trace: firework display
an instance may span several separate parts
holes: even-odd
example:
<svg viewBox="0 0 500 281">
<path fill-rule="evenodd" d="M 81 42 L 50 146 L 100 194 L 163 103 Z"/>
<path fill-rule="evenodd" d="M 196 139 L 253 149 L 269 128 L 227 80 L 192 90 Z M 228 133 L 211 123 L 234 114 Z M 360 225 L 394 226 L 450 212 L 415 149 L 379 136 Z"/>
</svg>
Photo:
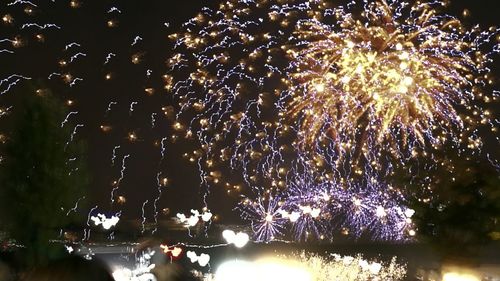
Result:
<svg viewBox="0 0 500 281">
<path fill-rule="evenodd" d="M 289 229 L 295 241 L 322 240 L 331 240 L 336 233 L 358 238 L 364 235 L 373 240 L 405 241 L 411 239 L 415 234 L 412 221 L 414 210 L 404 206 L 405 199 L 400 191 L 379 179 L 376 174 L 368 173 L 370 176 L 359 181 L 348 183 L 329 181 L 318 182 L 311 174 L 300 175 L 294 174 L 288 181 L 289 185 L 285 192 L 275 196 L 270 195 L 258 196 L 257 202 L 247 198 L 239 206 L 244 218 L 251 221 L 258 241 L 267 241 L 286 237 L 284 229 Z"/>
<path fill-rule="evenodd" d="M 125 219 L 140 217 L 141 233 L 157 233 L 159 218 L 174 219 L 186 228 L 198 227 L 206 232 L 222 207 L 213 208 L 212 196 L 226 195 L 231 199 L 219 205 L 235 211 L 253 230 L 253 241 L 266 242 L 278 239 L 299 241 L 332 240 L 338 235 L 376 240 L 409 240 L 417 233 L 412 221 L 414 212 L 409 206 L 404 184 L 394 183 L 392 177 L 398 169 L 408 174 L 421 168 L 427 171 L 452 165 L 438 156 L 444 146 L 459 154 L 469 151 L 482 156 L 485 131 L 497 141 L 496 131 L 499 123 L 492 106 L 498 99 L 498 92 L 494 90 L 493 61 L 499 50 L 499 29 L 471 26 L 459 17 L 448 13 L 447 1 L 364 0 L 339 3 L 323 0 L 227 0 L 201 9 L 196 16 L 174 27 L 168 22 L 131 32 L 121 27 L 137 24 L 135 17 L 124 15 L 133 12 L 133 6 L 59 1 L 13 1 L 3 6 L 2 24 L 8 31 L 0 40 L 0 56 L 9 62 L 0 78 L 1 116 L 19 109 L 11 106 L 10 96 L 22 84 L 40 80 L 64 100 L 68 112 L 60 127 L 73 126 L 65 147 L 76 139 L 88 137 L 98 147 L 91 157 L 97 164 L 95 186 L 106 192 L 106 198 L 92 202 L 90 210 L 84 208 L 88 197 L 81 197 L 67 213 L 81 213 L 89 218 L 83 239 L 88 241 L 92 227 L 111 231 Z M 87 7 L 99 8 L 104 15 L 99 26 L 86 19 L 85 26 L 107 39 L 94 44 L 94 38 L 79 34 L 81 22 L 57 17 L 47 21 L 47 12 L 54 8 L 78 14 Z M 201 186 L 199 198 L 180 190 Z M 176 169 L 181 156 L 194 167 Z M 432 179 L 427 177 L 421 189 L 431 189 Z M 43 97 L 46 89 L 41 86 L 35 93 Z M 198 172 L 199 178 L 179 175 Z M 490 162 L 496 163 L 496 155 L 487 155 Z M 33 61 L 41 66 L 26 70 Z"/>
<path fill-rule="evenodd" d="M 408 3 L 397 1 L 365 1 L 362 14 L 355 14 L 344 8 L 337 8 L 331 11 L 334 23 L 328 24 L 312 20 L 298 22 L 295 36 L 301 40 L 301 44 L 289 51 L 292 61 L 291 75 L 294 79 L 290 83 L 287 115 L 298 128 L 301 146 L 324 146 L 325 141 L 333 143 L 333 150 L 339 155 L 356 149 L 365 157 L 375 149 L 381 148 L 397 158 L 415 157 L 420 153 L 436 148 L 447 142 L 468 145 L 474 147 L 480 146 L 482 140 L 469 136 L 479 123 L 491 123 L 488 111 L 481 110 L 473 101 L 488 102 L 492 99 L 492 94 L 483 92 L 484 86 L 492 83 L 489 66 L 493 52 L 483 52 L 498 32 L 495 28 L 487 32 L 477 29 L 467 30 L 457 18 L 439 13 L 445 4 L 438 2 Z"/>
<path fill-rule="evenodd" d="M 497 93 L 492 87 L 491 65 L 498 48 L 496 27 L 485 30 L 463 24 L 459 18 L 445 13 L 446 2 L 362 1 L 335 6 L 325 1 L 242 1 L 232 0 L 220 5 L 217 10 L 206 9 L 184 25 L 184 31 L 170 35 L 176 45 L 176 53 L 169 61 L 171 69 L 168 86 L 178 101 L 177 128 L 181 134 L 200 141 L 201 148 L 185 155 L 199 165 L 202 182 L 208 195 L 212 186 L 222 183 L 246 195 L 238 209 L 242 211 L 242 217 L 250 221 L 257 240 L 269 240 L 281 235 L 290 227 L 294 240 L 324 239 L 339 231 L 357 238 L 368 232 L 373 239 L 403 240 L 416 234 L 411 225 L 412 210 L 404 207 L 405 195 L 401 188 L 391 186 L 389 177 L 397 166 L 413 165 L 415 159 L 427 158 L 436 161 L 435 152 L 444 146 L 454 147 L 458 153 L 465 149 L 480 150 L 483 142 L 478 128 L 482 126 L 494 132 L 496 128 L 488 104 L 497 100 Z M 239 171 L 247 191 L 241 192 L 239 184 L 232 184 L 235 171 Z M 224 167 L 230 167 L 231 176 L 224 175 Z"/>
</svg>

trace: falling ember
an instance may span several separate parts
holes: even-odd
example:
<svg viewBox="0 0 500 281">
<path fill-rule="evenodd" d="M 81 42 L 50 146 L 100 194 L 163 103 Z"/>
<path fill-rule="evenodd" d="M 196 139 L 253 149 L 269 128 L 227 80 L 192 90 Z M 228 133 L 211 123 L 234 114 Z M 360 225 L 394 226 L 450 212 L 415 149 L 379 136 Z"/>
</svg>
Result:
<svg viewBox="0 0 500 281">
<path fill-rule="evenodd" d="M 6 24 L 12 24 L 14 20 L 12 16 L 9 14 L 7 14 L 2 17 L 2 21 Z"/>
</svg>

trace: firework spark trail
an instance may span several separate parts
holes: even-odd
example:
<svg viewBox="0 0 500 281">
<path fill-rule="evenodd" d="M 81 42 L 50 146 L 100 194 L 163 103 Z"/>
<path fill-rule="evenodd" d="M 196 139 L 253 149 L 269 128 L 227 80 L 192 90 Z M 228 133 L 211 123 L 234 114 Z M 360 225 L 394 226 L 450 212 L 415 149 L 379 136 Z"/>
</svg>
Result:
<svg viewBox="0 0 500 281">
<path fill-rule="evenodd" d="M 64 49 L 66 51 L 71 48 L 76 47 L 80 47 L 82 46 L 78 43 L 76 42 L 72 42 L 68 44 L 67 43 Z"/>
<path fill-rule="evenodd" d="M 112 101 L 110 102 L 109 103 L 105 112 L 105 115 L 106 117 L 111 110 L 113 105 L 117 105 L 119 103 L 117 102 Z"/>
<path fill-rule="evenodd" d="M 115 146 L 114 146 L 112 153 L 111 164 L 113 166 L 115 165 L 115 161 L 117 157 L 117 150 L 121 148 L 121 146 L 119 145 Z"/>
<path fill-rule="evenodd" d="M 488 152 L 487 157 L 487 158 L 491 165 L 497 169 L 497 171 L 500 171 L 500 162 L 497 160 L 493 160 Z"/>
<path fill-rule="evenodd" d="M 66 214 L 66 216 L 70 216 L 68 215 L 72 212 L 76 212 L 77 208 L 78 210 L 78 206 L 80 202 L 80 201 L 86 199 L 86 197 L 84 196 L 80 198 L 76 201 L 76 202 L 74 206 L 74 207 L 69 210 L 68 211 Z"/>
<path fill-rule="evenodd" d="M 154 211 L 154 215 L 155 227 L 152 232 L 152 234 L 156 233 L 158 228 L 157 223 L 158 225 L 158 214 L 159 216 L 158 207 L 158 203 L 161 198 L 163 185 L 162 185 L 160 177 L 161 177 L 162 173 L 163 172 L 158 172 L 156 176 L 157 188 L 158 193 L 157 196 L 154 201 L 153 205 Z"/>
<path fill-rule="evenodd" d="M 70 136 L 70 138 L 66 143 L 64 149 L 65 150 L 66 150 L 70 143 L 73 142 L 74 138 L 77 133 L 78 129 L 84 127 L 84 125 L 82 124 L 77 124 L 74 128 Z"/>
<path fill-rule="evenodd" d="M 41 25 L 36 23 L 26 23 L 28 24 L 23 24 L 21 28 L 22 29 L 33 27 L 35 27 L 43 30 L 46 29 L 50 28 L 61 29 L 61 27 L 55 24 L 45 24 Z"/>
<path fill-rule="evenodd" d="M 152 113 L 151 116 L 151 128 L 155 128 L 156 123 L 156 119 L 157 113 Z"/>
<path fill-rule="evenodd" d="M 167 137 L 163 137 L 161 141 L 161 159 L 163 160 L 165 157 L 166 147 L 166 143 L 168 140 L 168 138 Z"/>
<path fill-rule="evenodd" d="M 71 86 L 69 87 L 73 87 L 78 81 L 83 81 L 83 78 L 79 78 L 77 77 L 75 78 L 71 81 L 69 85 Z"/>
<path fill-rule="evenodd" d="M 108 53 L 105 59 L 104 65 L 107 65 L 113 57 L 116 57 L 116 54 L 112 53 Z"/>
<path fill-rule="evenodd" d="M 287 147 L 272 147 L 276 141 L 267 138 L 278 135 L 274 127 L 282 125 L 260 121 L 269 94 L 261 93 L 270 82 L 283 75 L 283 66 L 273 65 L 273 60 L 283 57 L 280 45 L 285 33 L 279 28 L 274 32 L 262 34 L 247 31 L 257 26 L 268 24 L 272 26 L 268 19 L 246 17 L 248 11 L 244 10 L 248 5 L 257 10 L 261 9 L 267 14 L 267 7 L 255 8 L 253 1 L 237 2 L 244 8 L 236 9 L 230 5 L 238 1 L 234 1 L 217 12 L 205 8 L 200 15 L 183 25 L 189 32 L 170 36 L 176 40 L 175 46 L 180 52 L 168 60 L 170 70 L 175 71 L 188 67 L 192 64 L 191 56 L 196 65 L 195 69 L 186 80 L 179 79 L 173 86 L 174 97 L 182 97 L 181 108 L 176 117 L 179 121 L 183 113 L 193 109 L 199 113 L 189 121 L 186 131 L 195 133 L 205 150 L 205 156 L 199 157 L 197 162 L 202 186 L 211 186 L 211 182 L 207 181 L 211 168 L 204 165 L 219 159 L 225 162 L 234 170 L 243 169 L 243 178 L 247 185 L 253 189 L 261 189 L 255 186 L 254 179 L 260 177 L 272 178 L 263 167 L 273 168 L 280 166 L 274 160 L 283 159 L 282 152 Z M 254 221 L 254 230 L 258 232 L 257 236 L 268 239 L 276 230 L 265 225 Z M 225 147 L 218 147 L 219 140 L 225 140 L 230 135 L 233 144 Z M 204 192 L 203 198 L 205 203 L 210 192 L 208 188 Z M 244 107 L 232 105 L 243 98 Z M 206 98 L 198 95 L 200 87 L 207 94 Z M 233 17 L 224 17 L 225 12 L 231 13 Z M 248 95 L 253 91 L 260 91 L 255 95 Z M 263 70 L 253 70 L 259 68 L 259 64 L 263 66 Z M 243 49 L 244 53 L 233 51 Z M 255 199 L 261 203 L 263 199 Z M 206 22 L 212 22 L 205 27 Z M 214 68 L 214 72 L 207 70 Z M 262 76 L 262 71 L 267 75 Z M 180 51 L 186 48 L 186 52 Z M 215 130 L 217 134 L 211 134 Z M 236 62 L 231 64 L 225 62 Z"/>
<path fill-rule="evenodd" d="M 171 71 L 187 67 L 192 63 L 188 57 L 192 56 L 198 68 L 190 74 L 190 79 L 180 80 L 173 85 L 174 97 L 183 97 L 178 118 L 193 108 L 199 112 L 189 123 L 186 132 L 194 132 L 201 141 L 202 146 L 207 146 L 207 157 L 203 160 L 210 161 L 220 158 L 229 162 L 232 169 L 240 167 L 247 171 L 246 164 L 258 159 L 263 151 L 272 151 L 272 157 L 278 157 L 273 153 L 277 150 L 266 146 L 271 141 L 263 141 L 274 130 L 265 122 L 260 121 L 266 95 L 262 93 L 249 98 L 243 90 L 265 87 L 267 82 L 283 74 L 278 65 L 272 65 L 273 55 L 267 55 L 263 52 L 280 51 L 279 37 L 285 33 L 279 30 L 274 34 L 249 33 L 247 30 L 267 23 L 266 19 L 252 19 L 245 9 L 256 4 L 253 0 L 241 4 L 244 8 L 234 10 L 228 6 L 223 7 L 222 11 L 215 12 L 205 8 L 200 15 L 183 25 L 189 32 L 171 35 L 176 40 L 175 47 L 180 50 L 186 48 L 187 52 L 181 52 L 172 56 L 168 62 Z M 229 135 L 236 135 L 234 144 L 223 149 L 211 149 L 219 141 Z M 244 95 L 246 104 L 240 112 L 233 106 Z M 204 166 L 198 161 L 202 184 L 206 186 Z M 253 71 L 261 62 L 267 75 L 263 76 L 257 71 Z M 246 53 L 239 55 L 228 51 L 232 49 L 239 49 L 243 46 Z M 208 94 L 205 100 L 197 94 L 198 86 Z M 224 13 L 230 10 L 235 12 L 233 17 L 224 17 Z M 248 139 L 248 135 L 256 135 L 260 139 Z M 251 176 L 244 175 L 245 181 L 249 184 Z M 231 156 L 216 155 L 221 151 Z M 205 69 L 216 68 L 214 74 Z M 234 61 L 238 63 L 225 65 L 227 61 Z M 266 7 L 259 7 L 258 9 L 266 11 Z M 218 134 L 207 133 L 216 130 Z M 205 27 L 205 22 L 213 22 Z M 270 163 L 264 159 L 260 163 Z M 260 167 L 254 170 L 260 171 Z"/>
<path fill-rule="evenodd" d="M 54 72 L 50 74 L 49 73 L 48 79 L 51 80 L 53 76 L 57 76 L 61 77 L 63 75 L 60 73 Z"/>
<path fill-rule="evenodd" d="M 5 53 L 14 54 L 14 51 L 7 49 L 0 49 L 0 53 Z"/>
<path fill-rule="evenodd" d="M 121 14 L 122 13 L 121 10 L 120 10 L 116 7 L 111 7 L 107 12 L 107 13 L 111 13 L 116 12 Z"/>
<path fill-rule="evenodd" d="M 16 40 L 8 39 L 10 38 L 4 38 L 6 39 L 2 39 L 1 38 L 0 43 L 7 42 L 12 43 L 10 44 L 15 44 Z"/>
<path fill-rule="evenodd" d="M 90 239 L 90 234 L 91 230 L 90 227 L 91 227 L 90 223 L 92 214 L 98 207 L 97 204 L 96 206 L 90 209 L 87 215 L 87 219 L 86 224 L 88 228 L 84 229 L 84 235 L 82 239 L 82 241 L 86 241 L 86 240 Z"/>
<path fill-rule="evenodd" d="M 115 192 L 119 189 L 121 181 L 124 179 L 125 175 L 126 165 L 126 161 L 130 156 L 130 154 L 126 154 L 122 159 L 122 165 L 120 173 L 120 178 L 117 180 L 115 185 L 111 192 L 111 204 L 113 204 L 115 200 L 114 197 Z"/>
<path fill-rule="evenodd" d="M 0 108 L 0 117 L 1 117 L 5 116 L 9 114 L 13 107 L 14 106 L 10 106 L 6 108 Z"/>
<path fill-rule="evenodd" d="M 80 57 L 86 57 L 87 55 L 87 54 L 80 52 L 77 53 L 72 56 L 71 55 L 70 62 L 71 63 Z"/>
<path fill-rule="evenodd" d="M 131 46 L 135 46 L 137 44 L 141 41 L 143 40 L 143 38 L 139 36 L 137 36 L 133 39 L 133 43 L 132 41 Z"/>
<path fill-rule="evenodd" d="M 75 115 L 79 113 L 76 111 L 72 111 L 68 113 L 65 118 L 61 123 L 61 126 L 59 127 L 63 128 L 65 124 L 69 122 L 69 118 L 73 115 Z"/>
<path fill-rule="evenodd" d="M 131 102 L 129 108 L 129 115 L 133 115 L 132 114 L 134 111 L 135 106 L 139 103 L 137 102 L 133 101 L 135 102 Z"/>
<path fill-rule="evenodd" d="M 141 233 L 143 234 L 145 231 L 146 216 L 145 215 L 145 207 L 147 203 L 148 205 L 149 200 L 145 200 L 147 201 L 143 202 L 142 207 L 142 219 L 141 224 L 142 228 Z"/>
<path fill-rule="evenodd" d="M 11 90 L 11 88 L 18 84 L 20 81 L 25 80 L 31 80 L 31 78 L 29 77 L 24 76 L 16 74 L 13 74 L 8 77 L 4 79 L 0 80 L 0 89 L 4 89 L 0 92 L 0 95 L 2 95 L 6 93 Z"/>
<path fill-rule="evenodd" d="M 26 4 L 30 5 L 34 7 L 37 7 L 37 5 L 29 1 L 21 0 L 14 0 L 16 1 L 7 4 L 7 6 L 19 5 L 23 5 Z"/>
<path fill-rule="evenodd" d="M 82 238 L 82 242 L 85 241 L 89 240 L 90 239 L 91 229 L 84 229 L 83 232 L 84 230 L 84 234 Z"/>
</svg>

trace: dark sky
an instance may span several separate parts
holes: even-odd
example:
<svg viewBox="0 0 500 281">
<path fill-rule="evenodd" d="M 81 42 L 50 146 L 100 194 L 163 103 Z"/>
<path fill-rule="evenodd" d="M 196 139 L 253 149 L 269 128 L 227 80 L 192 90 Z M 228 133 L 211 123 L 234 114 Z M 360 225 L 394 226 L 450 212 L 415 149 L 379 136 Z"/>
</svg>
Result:
<svg viewBox="0 0 500 281">
<path fill-rule="evenodd" d="M 41 1 L 33 0 L 37 7 L 22 3 L 8 6 L 15 0 L 2 0 L 0 6 L 0 16 L 11 15 L 14 23 L 0 25 L 0 39 L 20 37 L 24 45 L 14 49 L 9 42 L 0 42 L 0 50 L 6 48 L 15 53 L 0 52 L 0 79 L 17 73 L 40 81 L 62 99 L 75 101 L 69 110 L 79 112 L 70 118 L 72 125 L 83 124 L 76 136 L 88 141 L 92 176 L 92 206 L 98 205 L 101 211 L 110 213 L 123 210 L 125 218 L 137 218 L 141 216 L 141 207 L 147 199 L 146 212 L 148 220 L 152 221 L 153 207 L 152 203 L 158 194 L 156 181 L 157 173 L 170 179 L 158 204 L 159 209 L 170 208 L 173 216 L 179 210 L 185 212 L 202 206 L 198 174 L 195 167 L 182 158 L 183 153 L 191 150 L 191 145 L 182 139 L 175 143 L 167 142 L 165 160 L 161 159 L 160 146 L 154 144 L 166 137 L 170 139 L 172 122 L 166 119 L 161 108 L 172 103 L 171 96 L 163 90 L 161 77 L 166 71 L 165 59 L 172 55 L 172 42 L 168 39 L 168 35 L 179 30 L 181 24 L 198 13 L 203 6 L 215 6 L 221 1 L 211 0 L 114 0 L 95 0 L 79 1 L 79 8 L 72 8 L 69 0 Z M 450 13 L 461 14 L 465 7 L 472 12 L 468 22 L 488 26 L 500 23 L 498 12 L 498 0 L 451 0 Z M 226 218 L 233 216 L 230 211 L 237 200 L 237 196 L 226 196 L 224 190 L 215 188 L 211 206 L 212 210 Z M 117 195 L 123 195 L 127 200 L 125 204 L 110 206 L 110 195 L 113 181 L 119 179 L 123 157 L 130 154 L 126 161 L 126 170 Z M 58 77 L 47 79 L 52 72 L 67 73 L 83 79 L 71 87 Z M 50 28 L 43 30 L 36 27 L 21 28 L 24 23 L 57 24 L 62 29 Z M 1 106 L 8 106 L 15 93 L 15 88 L 0 96 Z M 67 66 L 61 67 L 58 62 L 63 59 L 68 62 L 78 52 L 85 53 Z M 114 166 L 110 164 L 114 146 L 119 146 Z M 140 63 L 134 64 L 130 61 L 135 54 L 141 57 Z M 106 57 L 110 53 L 116 54 L 108 64 L 104 64 Z M 80 44 L 65 51 L 65 46 L 73 42 Z M 146 87 L 154 89 L 155 93 L 149 96 L 145 91 Z M 137 140 L 131 142 L 128 138 L 130 133 L 137 135 Z M 36 34 L 43 34 L 44 42 L 37 42 Z M 135 36 L 140 36 L 143 40 L 132 46 Z M 151 123 L 152 113 L 157 113 L 154 128 Z M 101 125 L 112 127 L 109 132 L 103 132 Z M 116 102 L 110 111 L 105 113 L 110 102 Z M 107 27 L 110 20 L 114 21 L 117 27 Z M 118 8 L 121 12 L 107 12 L 113 7 Z M 113 78 L 109 81 L 104 78 L 109 72 Z M 135 102 L 134 111 L 130 113 L 130 105 Z M 152 71 L 150 78 L 146 77 L 148 69 Z M 32 13 L 25 10 L 31 7 Z"/>
</svg>

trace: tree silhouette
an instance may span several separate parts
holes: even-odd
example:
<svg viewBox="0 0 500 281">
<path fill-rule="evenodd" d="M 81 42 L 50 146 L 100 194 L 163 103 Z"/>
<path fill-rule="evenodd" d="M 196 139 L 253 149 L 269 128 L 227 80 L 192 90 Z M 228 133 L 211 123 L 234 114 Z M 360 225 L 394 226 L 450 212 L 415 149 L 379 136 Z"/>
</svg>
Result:
<svg viewBox="0 0 500 281">
<path fill-rule="evenodd" d="M 411 203 L 412 207 L 416 210 L 414 220 L 418 229 L 418 237 L 434 246 L 445 258 L 455 257 L 464 258 L 474 257 L 478 252 L 478 246 L 486 244 L 492 240 L 492 234 L 499 231 L 500 223 L 500 172 L 490 164 L 455 155 L 449 154 L 441 167 L 431 175 L 426 174 L 431 180 L 427 188 L 418 187 L 413 190 L 420 189 L 415 195 Z"/>
<path fill-rule="evenodd" d="M 65 119 L 66 111 L 64 105 L 47 90 L 34 91 L 25 87 L 16 93 L 17 104 L 9 122 L 10 128 L 9 139 L 5 145 L 3 154 L 5 158 L 4 163 L 0 168 L 0 215 L 1 223 L 9 235 L 22 245 L 23 249 L 19 251 L 22 256 L 22 260 L 26 265 L 43 264 L 61 254 L 62 245 L 50 244 L 49 240 L 58 238 L 62 229 L 77 219 L 76 212 L 70 211 L 78 200 L 84 196 L 89 182 L 86 165 L 85 144 L 77 139 L 69 142 L 73 126 L 68 123 L 61 127 L 61 122 Z"/>
</svg>

